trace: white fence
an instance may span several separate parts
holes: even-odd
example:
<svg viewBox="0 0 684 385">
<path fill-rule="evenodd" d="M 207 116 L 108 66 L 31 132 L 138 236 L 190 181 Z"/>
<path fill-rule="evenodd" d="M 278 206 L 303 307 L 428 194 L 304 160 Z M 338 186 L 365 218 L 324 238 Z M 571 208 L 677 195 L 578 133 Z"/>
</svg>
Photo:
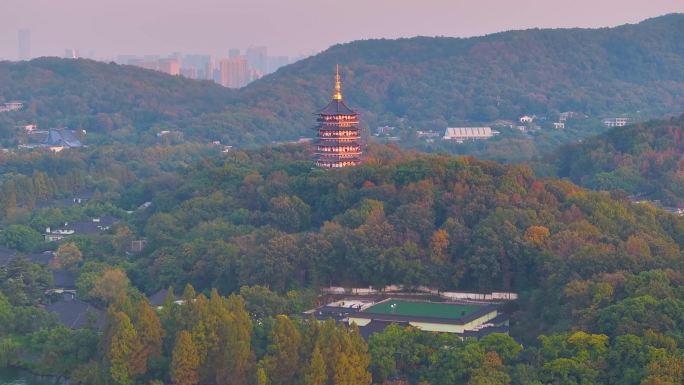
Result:
<svg viewBox="0 0 684 385">
<path fill-rule="evenodd" d="M 488 294 L 482 293 L 456 292 L 441 292 L 437 289 L 427 287 L 423 286 L 415 287 L 415 291 L 439 296 L 446 299 L 453 300 L 497 301 L 498 300 L 518 300 L 518 294 L 511 292 L 493 292 Z M 321 292 L 329 294 L 375 295 L 376 294 L 405 292 L 405 288 L 401 285 L 389 285 L 380 290 L 371 287 L 363 288 L 326 287 L 321 289 Z"/>
</svg>

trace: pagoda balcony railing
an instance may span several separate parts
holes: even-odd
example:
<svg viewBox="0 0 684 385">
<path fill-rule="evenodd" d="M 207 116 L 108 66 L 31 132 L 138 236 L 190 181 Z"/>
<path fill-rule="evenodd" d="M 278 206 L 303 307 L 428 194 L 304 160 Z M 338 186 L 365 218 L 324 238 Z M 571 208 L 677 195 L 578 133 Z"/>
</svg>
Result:
<svg viewBox="0 0 684 385">
<path fill-rule="evenodd" d="M 359 121 L 357 120 L 337 121 L 328 121 L 319 119 L 316 121 L 323 125 L 337 126 L 340 125 L 354 125 L 359 123 Z"/>
<path fill-rule="evenodd" d="M 318 137 L 320 143 L 331 143 L 336 142 L 345 143 L 349 143 L 360 139 L 360 136 L 337 137 L 322 137 Z"/>
<path fill-rule="evenodd" d="M 337 152 L 331 151 L 326 151 L 322 150 L 324 151 L 317 151 L 316 154 L 322 156 L 331 155 L 338 156 L 336 155 L 343 156 L 349 156 L 360 155 L 363 153 L 359 150 L 355 151 L 341 151 Z"/>
<path fill-rule="evenodd" d="M 334 157 L 345 158 L 350 158 L 355 156 L 359 156 L 363 153 L 361 151 L 357 151 L 351 152 L 353 151 L 345 152 L 323 152 L 317 151 L 316 154 L 322 158 Z"/>
<path fill-rule="evenodd" d="M 319 157 L 315 158 L 316 162 L 340 162 L 357 161 L 361 161 L 360 157 L 358 156 L 354 156 L 352 157 Z"/>
<path fill-rule="evenodd" d="M 336 162 L 332 163 L 328 162 L 316 162 L 316 166 L 318 167 L 325 168 L 340 168 L 356 166 L 360 164 L 361 162 L 359 159 L 358 161 L 340 162 Z"/>
<path fill-rule="evenodd" d="M 359 137 L 360 135 L 358 131 L 348 130 L 344 130 L 346 131 L 329 131 L 325 132 L 319 131 L 317 134 L 318 137 L 323 138 L 348 138 Z"/>
<path fill-rule="evenodd" d="M 326 139 L 324 140 L 320 140 L 316 142 L 317 145 L 321 147 L 360 147 L 360 145 L 357 141 L 353 140 L 342 140 L 330 139 Z"/>
<path fill-rule="evenodd" d="M 360 138 L 358 135 L 356 136 L 344 136 L 340 137 L 322 136 L 318 136 L 318 138 L 319 142 L 332 143 L 338 142 L 343 143 L 350 143 Z"/>
<path fill-rule="evenodd" d="M 341 152 L 356 151 L 360 151 L 360 146 L 358 145 L 351 145 L 333 146 L 329 146 L 325 144 L 318 144 L 317 149 L 318 151 L 331 152 Z"/>
<path fill-rule="evenodd" d="M 320 115 L 318 119 L 316 120 L 323 121 L 350 121 L 354 120 L 358 121 L 358 116 L 356 115 Z"/>
</svg>

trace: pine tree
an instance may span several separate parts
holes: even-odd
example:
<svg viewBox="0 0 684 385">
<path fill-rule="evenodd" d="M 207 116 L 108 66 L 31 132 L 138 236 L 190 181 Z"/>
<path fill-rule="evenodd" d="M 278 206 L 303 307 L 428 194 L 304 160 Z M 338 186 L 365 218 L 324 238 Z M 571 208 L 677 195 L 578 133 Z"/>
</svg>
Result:
<svg viewBox="0 0 684 385">
<path fill-rule="evenodd" d="M 182 296 L 183 305 L 179 307 L 176 313 L 176 326 L 180 329 L 185 329 L 190 330 L 192 326 L 193 312 L 193 305 L 197 296 L 195 291 L 191 284 L 187 284 L 184 289 Z"/>
<path fill-rule="evenodd" d="M 335 369 L 337 364 L 337 356 L 342 349 L 340 337 L 339 329 L 334 320 L 328 319 L 330 320 L 325 321 L 320 328 L 318 343 L 320 350 L 324 359 L 327 372 L 327 377 L 331 379 L 334 378 Z"/>
<path fill-rule="evenodd" d="M 340 350 L 337 352 L 335 368 L 333 374 L 333 380 L 335 385 L 369 385 L 372 380 L 371 374 L 368 370 L 368 366 L 370 362 L 370 358 L 367 350 L 367 346 L 358 332 L 358 328 L 354 325 L 351 330 L 347 330 L 343 327 L 338 328 L 340 345 Z"/>
<path fill-rule="evenodd" d="M 325 362 L 317 344 L 312 351 L 311 358 L 306 369 L 304 377 L 304 385 L 325 385 L 327 381 L 327 376 Z"/>
<path fill-rule="evenodd" d="M 361 335 L 356 324 L 353 324 L 350 333 L 351 346 L 352 350 L 350 356 L 352 365 L 355 369 L 354 374 L 355 378 L 354 379 L 356 385 L 366 385 L 372 383 L 372 376 L 368 369 L 370 365 L 371 358 L 368 349 L 368 345 Z"/>
<path fill-rule="evenodd" d="M 145 361 L 150 357 L 155 357 L 161 355 L 162 349 L 162 343 L 163 333 L 160 320 L 158 315 L 146 300 L 140 300 L 136 306 L 136 316 L 134 326 L 139 337 L 142 345 L 143 354 Z"/>
<path fill-rule="evenodd" d="M 176 327 L 175 316 L 176 309 L 175 298 L 173 287 L 169 287 L 167 290 L 167 294 L 161 308 L 158 312 L 165 338 L 164 339 L 164 348 L 170 350 L 175 342 Z"/>
<path fill-rule="evenodd" d="M 350 362 L 348 355 L 344 352 L 339 352 L 337 355 L 335 368 L 333 376 L 333 385 L 357 385 L 359 384 L 354 383 L 352 373 L 355 369 Z"/>
<path fill-rule="evenodd" d="M 172 355 L 171 374 L 172 385 L 196 385 L 199 381 L 198 369 L 200 363 L 197 349 L 191 338 L 191 334 L 187 331 L 183 330 L 178 333 Z"/>
<path fill-rule="evenodd" d="M 122 385 L 129 385 L 133 383 L 135 375 L 132 363 L 135 357 L 135 353 L 140 349 L 140 343 L 135 330 L 128 316 L 122 312 L 110 312 L 110 342 L 107 356 L 110 370 L 110 375 L 115 382 Z"/>
<path fill-rule="evenodd" d="M 12 216 L 17 210 L 17 193 L 16 189 L 12 188 L 10 190 L 9 188 L 9 193 L 5 194 L 6 198 L 5 199 L 5 218 Z"/>
<path fill-rule="evenodd" d="M 256 374 L 256 385 L 268 385 L 268 377 L 266 373 L 266 371 L 263 367 L 259 366 L 257 369 Z"/>
<path fill-rule="evenodd" d="M 227 307 L 226 299 L 217 293 L 216 289 L 212 290 L 210 298 L 205 305 L 200 306 L 200 311 L 199 318 L 192 331 L 194 340 L 196 341 L 200 355 L 202 382 L 211 382 L 215 381 L 221 371 L 222 360 L 224 359 L 225 351 L 224 341 L 221 338 L 222 325 L 230 322 L 231 315 Z M 204 302 L 203 295 L 202 297 L 199 302 Z"/>
<path fill-rule="evenodd" d="M 301 341 L 301 335 L 291 320 L 286 315 L 277 315 L 271 337 L 273 342 L 271 349 L 273 353 L 271 357 L 274 373 L 270 376 L 274 385 L 286 385 L 294 383 L 294 379 L 297 374 L 300 360 L 299 357 L 299 352 Z"/>
<path fill-rule="evenodd" d="M 216 381 L 221 384 L 234 385 L 241 385 L 247 383 L 248 375 L 254 364 L 254 357 L 251 347 L 252 325 L 251 320 L 244 307 L 244 300 L 240 297 L 236 295 L 231 295 L 225 302 L 229 315 L 228 322 L 222 322 L 219 326 L 219 338 L 221 342 L 222 353 L 221 358 L 221 363 L 216 377 Z"/>
</svg>

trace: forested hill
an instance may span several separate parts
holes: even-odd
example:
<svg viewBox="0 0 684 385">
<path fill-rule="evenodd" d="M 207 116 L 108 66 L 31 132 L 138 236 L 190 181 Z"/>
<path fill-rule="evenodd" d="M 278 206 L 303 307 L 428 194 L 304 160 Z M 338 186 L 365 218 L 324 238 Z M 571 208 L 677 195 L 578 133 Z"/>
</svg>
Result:
<svg viewBox="0 0 684 385">
<path fill-rule="evenodd" d="M 26 62 L 0 62 L 0 100 L 23 100 L 26 105 L 23 111 L 9 114 L 0 114 L 0 132 L 4 138 L 14 136 L 13 124 L 34 122 L 43 128 L 65 126 L 71 128 L 85 128 L 91 133 L 118 138 L 152 135 L 159 130 L 147 132 L 149 128 L 156 126 L 160 128 L 176 127 L 180 122 L 209 113 L 223 111 L 228 98 L 236 92 L 208 81 L 196 81 L 131 66 L 123 66 L 80 59 L 72 60 L 53 58 L 41 58 Z M 187 126 L 188 132 L 200 136 L 205 134 L 196 127 Z"/>
<path fill-rule="evenodd" d="M 571 178 L 575 182 L 594 189 L 608 190 L 621 189 L 649 200 L 661 200 L 664 205 L 675 206 L 684 206 L 684 114 L 678 118 L 654 121 L 623 127 L 617 127 L 604 134 L 589 139 L 581 143 L 563 148 L 555 161 L 559 176 Z"/>
<path fill-rule="evenodd" d="M 208 154 L 205 146 L 184 144 L 142 149 L 135 146 L 97 146 L 59 153 L 13 152 L 3 154 L 5 174 L 12 179 L 3 185 L 1 213 L 5 213 L 0 245 L 27 251 L 40 250 L 44 228 L 108 213 L 123 219 L 105 234 L 74 236 L 60 245 L 52 264 L 74 272 L 78 298 L 109 307 L 103 334 L 88 327 L 77 331 L 55 326 L 35 304 L 47 302 L 45 269 L 24 259 L 13 259 L 0 275 L 0 365 L 22 365 L 44 373 L 69 377 L 76 384 L 275 384 L 371 384 L 382 384 L 396 373 L 407 376 L 412 384 L 684 384 L 684 253 L 684 217 L 581 188 L 565 180 L 536 178 L 528 166 L 499 164 L 467 157 L 424 154 L 382 145 L 370 145 L 363 166 L 336 170 L 312 169 L 308 145 L 286 145 Z M 308 295 L 321 286 L 381 287 L 390 283 L 470 291 L 515 290 L 520 298 L 506 310 L 512 312 L 511 336 L 526 347 L 504 335 L 492 335 L 479 341 L 392 327 L 363 343 L 356 332 L 334 327 L 334 323 L 302 322 L 297 315 L 315 301 Z M 38 201 L 81 185 L 97 189 L 91 200 L 81 206 L 27 209 L 29 193 Z M 172 292 L 159 313 L 140 295 L 171 286 L 178 292 L 186 284 L 183 297 L 186 305 L 175 306 Z M 130 240 L 147 239 L 143 251 L 131 253 Z M 319 380 L 311 380 L 315 360 Z"/>
<path fill-rule="evenodd" d="M 511 31 L 473 38 L 421 37 L 407 39 L 358 41 L 334 46 L 320 54 L 286 67 L 238 91 L 231 91 L 210 83 L 186 80 L 135 68 L 80 60 L 42 59 L 21 63 L 0 62 L 0 98 L 26 100 L 30 107 L 23 112 L 0 117 L 0 132 L 7 137 L 16 121 L 36 121 L 45 126 L 79 126 L 114 140 L 137 140 L 151 138 L 161 129 L 181 130 L 189 140 L 220 140 L 231 145 L 251 145 L 311 135 L 312 113 L 324 105 L 330 96 L 334 65 L 340 62 L 343 79 L 343 90 L 349 104 L 362 112 L 363 122 L 371 127 L 382 124 L 411 126 L 417 129 L 442 129 L 448 124 L 478 124 L 500 119 L 514 119 L 523 114 L 536 114 L 554 119 L 559 111 L 574 111 L 597 117 L 626 113 L 656 116 L 682 110 L 684 100 L 684 14 L 672 14 L 631 25 L 600 29 L 572 29 Z M 562 140 L 574 140 L 581 134 L 566 135 Z M 90 140 L 103 138 L 95 134 Z"/>
<path fill-rule="evenodd" d="M 330 94 L 331 72 L 336 63 L 341 63 L 344 93 L 350 103 L 362 110 L 365 121 L 370 124 L 391 123 L 396 119 L 404 117 L 417 127 L 443 129 L 446 125 L 467 122 L 488 122 L 497 119 L 515 119 L 524 114 L 546 115 L 564 111 L 574 111 L 596 116 L 607 114 L 681 111 L 684 102 L 684 14 L 673 14 L 635 24 L 608 29 L 556 29 L 513 31 L 466 39 L 442 37 L 360 41 L 335 46 L 316 56 L 287 67 L 241 91 L 240 98 L 247 106 L 281 117 L 280 129 L 296 129 L 310 125 L 310 112 L 323 105 Z"/>
</svg>

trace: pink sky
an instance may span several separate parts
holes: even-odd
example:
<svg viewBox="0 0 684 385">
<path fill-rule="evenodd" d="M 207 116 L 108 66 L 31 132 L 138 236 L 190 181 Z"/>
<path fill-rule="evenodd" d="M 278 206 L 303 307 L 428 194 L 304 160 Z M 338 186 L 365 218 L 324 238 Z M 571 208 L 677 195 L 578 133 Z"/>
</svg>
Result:
<svg viewBox="0 0 684 385">
<path fill-rule="evenodd" d="M 28 28 L 32 33 L 32 56 L 63 55 L 65 48 L 78 48 L 83 55 L 93 51 L 97 57 L 114 57 L 118 54 L 167 54 L 174 51 L 225 55 L 230 47 L 243 48 L 252 45 L 267 45 L 270 54 L 293 55 L 322 50 L 333 44 L 360 39 L 442 35 L 464 37 L 514 29 L 560 27 L 601 27 L 631 23 L 672 12 L 684 12 L 684 0 L 350 0 L 60 0 L 0 0 L 0 58 L 13 59 L 17 58 L 17 29 Z"/>
</svg>

